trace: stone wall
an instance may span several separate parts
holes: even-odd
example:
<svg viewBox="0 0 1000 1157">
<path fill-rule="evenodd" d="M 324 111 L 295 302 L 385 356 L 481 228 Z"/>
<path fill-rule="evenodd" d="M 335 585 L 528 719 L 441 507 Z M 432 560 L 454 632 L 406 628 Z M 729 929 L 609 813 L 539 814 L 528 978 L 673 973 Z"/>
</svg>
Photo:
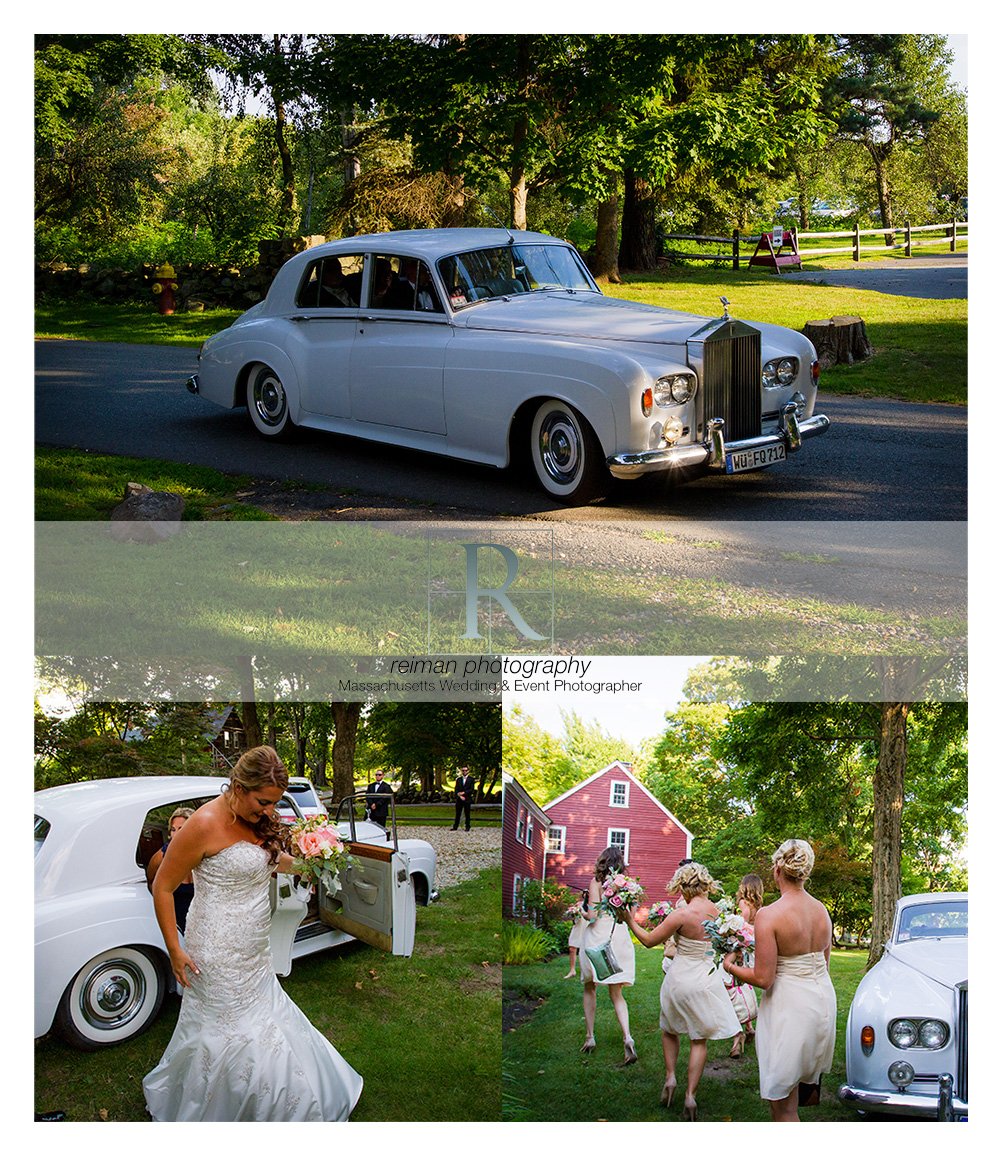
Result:
<svg viewBox="0 0 1000 1157">
<path fill-rule="evenodd" d="M 260 242 L 258 263 L 247 266 L 200 265 L 192 264 L 174 265 L 177 284 L 176 309 L 226 308 L 246 309 L 264 297 L 278 268 L 293 255 L 322 243 L 327 239 L 321 235 Z M 36 264 L 36 297 L 52 296 L 62 298 L 81 296 L 91 300 L 110 302 L 140 301 L 156 304 L 151 288 L 156 279 L 157 265 L 147 264 L 133 270 L 93 268 L 88 265 L 73 266 L 60 262 Z"/>
</svg>

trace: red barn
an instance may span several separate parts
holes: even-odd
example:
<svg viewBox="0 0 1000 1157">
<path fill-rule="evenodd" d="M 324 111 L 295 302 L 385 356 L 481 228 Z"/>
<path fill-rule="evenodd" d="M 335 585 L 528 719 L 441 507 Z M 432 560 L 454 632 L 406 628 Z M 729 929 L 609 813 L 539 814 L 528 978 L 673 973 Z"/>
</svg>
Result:
<svg viewBox="0 0 1000 1157">
<path fill-rule="evenodd" d="M 504 772 L 502 798 L 502 907 L 504 914 L 521 915 L 520 897 L 523 884 L 529 880 L 545 880 L 545 853 L 548 824 L 545 814 L 518 781 Z"/>
<path fill-rule="evenodd" d="M 545 873 L 566 886 L 579 890 L 586 888 L 592 876 L 596 859 L 605 848 L 614 845 L 621 846 L 631 876 L 637 876 L 645 889 L 644 904 L 666 899 L 668 885 L 680 860 L 691 855 L 692 833 L 637 780 L 629 764 L 616 761 L 569 790 L 545 807 L 549 831 Z"/>
</svg>

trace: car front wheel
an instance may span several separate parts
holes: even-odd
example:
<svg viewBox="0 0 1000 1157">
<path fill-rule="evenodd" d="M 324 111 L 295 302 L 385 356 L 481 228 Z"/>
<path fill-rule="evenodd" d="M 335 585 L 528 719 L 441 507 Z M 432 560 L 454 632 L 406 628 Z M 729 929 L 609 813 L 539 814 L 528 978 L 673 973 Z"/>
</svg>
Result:
<svg viewBox="0 0 1000 1157">
<path fill-rule="evenodd" d="M 81 1050 L 92 1051 L 129 1040 L 144 1031 L 152 1022 L 161 1007 L 166 989 L 166 970 L 152 949 L 130 946 L 111 950 L 94 957 L 81 968 L 65 991 L 56 1013 L 55 1028 L 68 1044 Z"/>
<path fill-rule="evenodd" d="M 537 478 L 545 490 L 560 501 L 569 504 L 583 504 L 603 494 L 607 486 L 608 476 L 597 438 L 586 420 L 567 404 L 550 399 L 539 406 L 532 421 L 530 446 L 532 464 Z"/>
<path fill-rule="evenodd" d="M 287 437 L 295 427 L 289 415 L 288 398 L 280 376 L 266 364 L 256 364 L 251 369 L 247 378 L 246 399 L 250 418 L 256 430 L 264 437 L 274 439 Z"/>
</svg>

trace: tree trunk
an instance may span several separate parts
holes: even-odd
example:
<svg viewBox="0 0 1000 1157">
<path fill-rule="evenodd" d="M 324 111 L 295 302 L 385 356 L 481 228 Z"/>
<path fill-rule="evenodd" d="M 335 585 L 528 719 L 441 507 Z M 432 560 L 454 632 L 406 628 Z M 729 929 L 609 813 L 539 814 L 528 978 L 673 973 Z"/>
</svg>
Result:
<svg viewBox="0 0 1000 1157">
<path fill-rule="evenodd" d="M 251 656 L 238 656 L 235 661 L 240 678 L 242 699 L 241 706 L 241 715 L 245 736 L 247 749 L 262 745 L 262 735 L 255 696 L 255 690 L 252 661 Z"/>
<path fill-rule="evenodd" d="M 656 270 L 658 253 L 655 228 L 655 202 L 654 191 L 648 183 L 630 171 L 626 171 L 624 182 L 624 202 L 622 214 L 621 241 L 619 252 L 619 265 L 621 269 L 640 272 Z"/>
<path fill-rule="evenodd" d="M 332 701 L 331 708 L 335 731 L 332 758 L 332 801 L 334 810 L 344 796 L 352 795 L 354 791 L 354 760 L 358 727 L 363 703 Z"/>
<path fill-rule="evenodd" d="M 801 332 L 811 340 L 816 349 L 821 368 L 826 369 L 835 364 L 851 364 L 872 357 L 873 349 L 867 337 L 864 320 L 855 316 L 838 316 L 829 319 L 807 321 Z"/>
<path fill-rule="evenodd" d="M 591 263 L 591 271 L 595 278 L 603 279 L 616 284 L 622 282 L 618 266 L 618 255 L 620 212 L 620 197 L 615 194 L 598 204 L 597 227 L 593 259 Z"/>
<path fill-rule="evenodd" d="M 871 968 L 880 958 L 891 931 L 896 902 L 901 897 L 901 828 L 907 749 L 907 719 L 909 703 L 887 702 L 880 705 L 880 738 L 879 755 L 873 783 L 874 821 L 872 871 L 873 879 L 873 915 L 870 950 L 866 967 Z"/>
<path fill-rule="evenodd" d="M 875 179 L 881 219 L 886 231 L 884 239 L 887 246 L 894 245 L 892 193 L 888 172 L 888 163 L 891 152 L 891 145 L 870 143 L 868 149 L 873 161 Z"/>
</svg>

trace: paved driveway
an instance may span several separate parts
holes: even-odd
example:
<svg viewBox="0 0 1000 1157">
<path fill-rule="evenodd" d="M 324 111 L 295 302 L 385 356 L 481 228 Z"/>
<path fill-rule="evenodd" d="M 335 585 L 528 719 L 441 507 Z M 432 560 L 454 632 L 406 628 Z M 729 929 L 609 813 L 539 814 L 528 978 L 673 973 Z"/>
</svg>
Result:
<svg viewBox="0 0 1000 1157">
<path fill-rule="evenodd" d="M 782 279 L 810 281 L 835 286 L 843 286 L 880 292 L 892 295 L 937 299 L 966 299 L 968 295 L 968 256 L 964 253 L 956 253 L 907 258 L 866 259 L 857 266 L 846 269 L 781 273 Z"/>
</svg>

